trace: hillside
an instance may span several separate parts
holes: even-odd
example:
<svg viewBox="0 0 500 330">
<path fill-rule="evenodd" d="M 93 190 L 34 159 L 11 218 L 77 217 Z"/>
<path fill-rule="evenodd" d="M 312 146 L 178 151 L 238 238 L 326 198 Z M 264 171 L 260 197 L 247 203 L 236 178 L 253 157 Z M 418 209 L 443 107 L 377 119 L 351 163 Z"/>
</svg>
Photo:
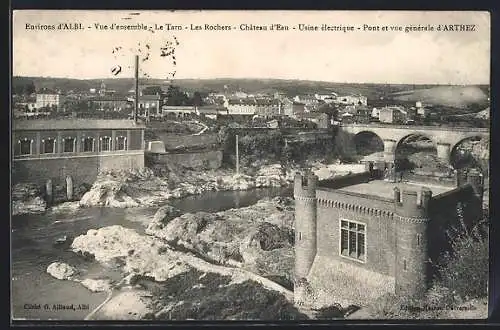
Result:
<svg viewBox="0 0 500 330">
<path fill-rule="evenodd" d="M 242 90 L 249 93 L 272 93 L 278 91 L 283 92 L 290 96 L 308 93 L 327 93 L 334 92 L 340 95 L 353 94 L 361 94 L 367 97 L 370 104 L 377 106 L 377 102 L 413 102 L 420 101 L 437 105 L 460 108 L 465 108 L 471 105 L 483 109 L 487 106 L 489 90 L 488 86 L 455 86 L 433 85 L 385 84 L 366 84 L 300 80 L 270 79 L 222 79 L 175 79 L 174 84 L 188 91 L 213 92 L 224 91 L 226 85 L 228 92 Z M 13 77 L 13 85 L 26 83 L 28 81 L 33 81 L 37 89 L 44 88 L 53 89 L 57 87 L 64 91 L 75 90 L 88 90 L 92 88 L 99 88 L 102 80 L 107 88 L 115 90 L 119 93 L 126 93 L 135 86 L 132 78 L 99 79 L 90 79 L 86 80 L 63 78 L 37 77 Z M 166 89 L 170 82 L 162 79 L 142 79 L 140 83 L 144 86 L 151 85 L 161 85 Z"/>
<path fill-rule="evenodd" d="M 421 89 L 417 89 L 408 91 L 396 92 L 391 95 L 392 99 L 400 101 L 411 102 L 421 101 L 421 102 L 438 106 L 443 106 L 463 109 L 471 106 L 484 105 L 483 108 L 488 105 L 489 92 L 479 86 L 434 86 L 436 87 Z"/>
</svg>

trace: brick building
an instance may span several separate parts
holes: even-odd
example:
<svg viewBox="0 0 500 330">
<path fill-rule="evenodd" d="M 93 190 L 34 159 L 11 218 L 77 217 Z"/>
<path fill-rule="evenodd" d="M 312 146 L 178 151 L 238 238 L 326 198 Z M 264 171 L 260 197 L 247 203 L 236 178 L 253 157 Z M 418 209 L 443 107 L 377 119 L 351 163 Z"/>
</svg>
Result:
<svg viewBox="0 0 500 330">
<path fill-rule="evenodd" d="M 128 120 L 106 120 L 63 119 L 59 120 L 18 120 L 13 122 L 12 143 L 13 158 L 12 167 L 12 183 L 27 182 L 42 185 L 50 178 L 56 184 L 64 181 L 67 176 L 71 176 L 76 186 L 83 183 L 92 184 L 95 180 L 99 171 L 103 169 L 128 169 L 144 167 L 144 125 Z"/>
<path fill-rule="evenodd" d="M 433 271 L 429 260 L 434 261 L 448 248 L 446 229 L 456 225 L 460 216 L 469 227 L 482 216 L 483 177 L 480 173 L 472 171 L 464 176 L 457 176 L 454 186 L 429 188 L 407 183 L 395 183 L 377 179 L 376 170 L 367 170 L 366 172 L 318 182 L 317 176 L 309 175 L 306 181 L 300 174 L 295 177 L 294 196 L 296 201 L 295 222 L 295 298 L 297 303 L 311 304 L 304 292 L 304 287 L 309 287 L 315 294 L 315 304 L 365 305 L 386 293 L 401 295 L 419 295 L 427 290 Z"/>
</svg>

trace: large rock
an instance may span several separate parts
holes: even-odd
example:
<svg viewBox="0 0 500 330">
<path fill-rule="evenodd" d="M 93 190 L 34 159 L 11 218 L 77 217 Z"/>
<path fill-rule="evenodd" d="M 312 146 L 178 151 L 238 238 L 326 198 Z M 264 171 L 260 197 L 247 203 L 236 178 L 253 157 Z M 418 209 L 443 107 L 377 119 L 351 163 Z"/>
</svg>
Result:
<svg viewBox="0 0 500 330">
<path fill-rule="evenodd" d="M 30 214 L 34 214 L 41 213 L 45 211 L 47 207 L 46 203 L 42 196 L 42 193 L 37 185 L 28 183 L 20 183 L 13 186 L 11 191 L 12 205 L 12 215 Z"/>
<path fill-rule="evenodd" d="M 77 269 L 65 263 L 61 262 L 54 262 L 47 267 L 47 273 L 48 273 L 54 277 L 61 280 L 73 280 L 74 278 L 78 273 Z"/>
<path fill-rule="evenodd" d="M 155 279 L 157 281 L 164 281 L 173 276 L 187 271 L 191 268 L 184 263 L 179 261 L 173 253 L 169 253 L 170 248 L 158 240 L 148 236 L 140 235 L 134 230 L 115 225 L 94 230 L 89 230 L 86 235 L 82 235 L 75 238 L 71 246 L 72 250 L 77 253 L 88 254 L 93 255 L 97 261 L 110 266 L 114 266 L 118 267 L 126 273 L 132 273 Z"/>
<path fill-rule="evenodd" d="M 248 207 L 228 210 L 216 213 L 201 212 L 185 214 L 171 220 L 165 226 L 159 226 L 154 223 L 150 224 L 146 230 L 147 234 L 160 238 L 169 244 L 183 247 L 213 262 L 246 268 L 260 275 L 288 276 L 291 272 L 291 265 L 293 265 L 293 200 L 286 198 L 276 198 L 272 200 L 266 199 Z"/>
<path fill-rule="evenodd" d="M 35 214 L 42 213 L 46 211 L 47 205 L 45 201 L 40 197 L 37 197 L 23 201 L 15 200 L 12 201 L 12 215 Z"/>
<path fill-rule="evenodd" d="M 81 281 L 80 283 L 88 289 L 93 292 L 106 292 L 111 290 L 111 284 L 109 280 L 103 279 L 92 279 L 88 278 Z"/>
<path fill-rule="evenodd" d="M 21 201 L 28 200 L 42 195 L 41 194 L 39 187 L 37 185 L 29 183 L 20 183 L 18 184 L 17 184 L 12 187 L 11 196 L 12 200 Z"/>
</svg>

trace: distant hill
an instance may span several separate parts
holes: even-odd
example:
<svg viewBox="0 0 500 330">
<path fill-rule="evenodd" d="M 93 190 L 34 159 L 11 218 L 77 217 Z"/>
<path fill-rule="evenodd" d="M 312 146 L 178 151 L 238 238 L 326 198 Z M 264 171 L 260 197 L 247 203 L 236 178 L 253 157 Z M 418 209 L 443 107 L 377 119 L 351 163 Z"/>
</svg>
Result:
<svg viewBox="0 0 500 330">
<path fill-rule="evenodd" d="M 397 92 L 393 93 L 390 97 L 395 100 L 401 101 L 412 102 L 421 101 L 425 103 L 441 106 L 457 108 L 467 108 L 471 106 L 483 105 L 479 108 L 483 108 L 489 104 L 489 91 L 485 91 L 484 86 L 436 86 L 436 87 L 406 91 Z"/>
<path fill-rule="evenodd" d="M 481 102 L 488 98 L 489 86 L 471 86 L 467 87 L 457 86 L 422 85 L 396 84 L 374 84 L 340 83 L 319 81 L 272 79 L 175 79 L 174 84 L 187 91 L 214 92 L 223 92 L 226 85 L 229 92 L 241 90 L 250 93 L 272 93 L 278 91 L 283 92 L 290 96 L 309 93 L 327 93 L 334 92 L 341 95 L 352 94 L 361 94 L 367 97 L 370 104 L 375 104 L 384 99 L 384 103 L 391 100 L 402 102 L 414 102 L 419 100 L 425 102 L 453 107 L 462 107 L 470 103 Z M 91 88 L 99 88 L 102 80 L 107 88 L 115 90 L 119 93 L 125 93 L 134 87 L 133 78 L 97 79 L 81 80 L 77 79 L 40 77 L 13 77 L 13 85 L 33 81 L 37 89 L 44 88 L 54 89 L 58 88 L 64 91 L 74 90 L 87 91 Z M 162 79 L 144 79 L 140 82 L 142 86 L 155 85 L 161 85 L 166 89 L 170 82 Z"/>
</svg>

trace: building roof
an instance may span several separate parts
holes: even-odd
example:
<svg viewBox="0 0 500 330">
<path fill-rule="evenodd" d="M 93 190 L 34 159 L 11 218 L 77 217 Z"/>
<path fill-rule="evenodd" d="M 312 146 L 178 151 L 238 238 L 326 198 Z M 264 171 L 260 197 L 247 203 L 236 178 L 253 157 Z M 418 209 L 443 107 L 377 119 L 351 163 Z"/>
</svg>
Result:
<svg viewBox="0 0 500 330">
<path fill-rule="evenodd" d="M 454 187 L 450 187 L 433 185 L 429 185 L 418 183 L 395 183 L 389 182 L 382 180 L 375 180 L 364 183 L 361 183 L 348 186 L 337 189 L 341 191 L 349 192 L 367 195 L 376 195 L 388 199 L 392 199 L 394 196 L 394 188 L 397 187 L 402 191 L 406 191 L 409 190 L 413 191 L 417 191 L 418 196 L 420 197 L 420 190 L 424 187 L 432 191 L 433 197 L 449 191 L 455 189 Z"/>
<path fill-rule="evenodd" d="M 157 101 L 161 99 L 161 96 L 159 95 L 142 95 L 140 96 L 139 97 L 139 101 L 150 101 L 152 100 Z"/>
<path fill-rule="evenodd" d="M 43 119 L 39 120 L 13 120 L 13 130 L 67 130 L 90 129 L 138 129 L 145 128 L 144 124 L 139 122 L 135 124 L 133 120 L 113 119 L 109 119 L 105 120 L 101 119 Z"/>
<path fill-rule="evenodd" d="M 110 96 L 98 96 L 90 98 L 89 100 L 94 101 L 128 101 L 128 98 L 124 96 L 114 96 L 108 95 Z"/>
</svg>

